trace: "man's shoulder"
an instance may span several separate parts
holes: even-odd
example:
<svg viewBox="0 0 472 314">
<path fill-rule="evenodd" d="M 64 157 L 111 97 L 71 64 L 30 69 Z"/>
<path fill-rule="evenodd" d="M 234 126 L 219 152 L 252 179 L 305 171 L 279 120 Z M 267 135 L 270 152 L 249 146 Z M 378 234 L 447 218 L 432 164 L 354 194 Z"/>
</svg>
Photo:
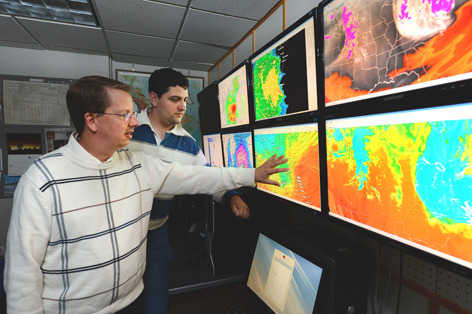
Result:
<svg viewBox="0 0 472 314">
<path fill-rule="evenodd" d="M 188 135 L 181 133 L 179 134 L 171 133 L 167 133 L 166 138 L 161 142 L 161 146 L 163 147 L 188 153 L 196 154 L 200 151 L 200 147 L 196 141 L 191 135 L 186 132 Z"/>
<path fill-rule="evenodd" d="M 134 131 L 131 141 L 138 142 L 142 142 L 152 144 L 156 144 L 156 142 L 154 134 L 150 126 L 146 124 L 144 124 L 135 128 Z"/>
</svg>

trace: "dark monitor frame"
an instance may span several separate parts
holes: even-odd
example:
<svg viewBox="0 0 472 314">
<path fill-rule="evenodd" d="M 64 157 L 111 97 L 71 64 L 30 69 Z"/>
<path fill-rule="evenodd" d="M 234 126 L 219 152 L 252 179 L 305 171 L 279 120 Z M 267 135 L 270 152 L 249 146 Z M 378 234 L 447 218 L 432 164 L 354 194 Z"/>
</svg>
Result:
<svg viewBox="0 0 472 314">
<path fill-rule="evenodd" d="M 220 133 L 220 120 L 218 98 L 218 82 L 214 81 L 197 94 L 199 110 L 200 126 L 202 135 Z"/>
</svg>

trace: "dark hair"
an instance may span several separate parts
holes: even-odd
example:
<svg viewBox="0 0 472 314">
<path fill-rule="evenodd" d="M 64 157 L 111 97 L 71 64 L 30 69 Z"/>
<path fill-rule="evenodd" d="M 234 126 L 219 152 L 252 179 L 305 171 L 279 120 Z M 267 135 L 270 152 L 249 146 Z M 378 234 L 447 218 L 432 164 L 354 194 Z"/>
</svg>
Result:
<svg viewBox="0 0 472 314">
<path fill-rule="evenodd" d="M 66 99 L 68 111 L 76 130 L 80 136 L 83 131 L 85 126 L 85 119 L 84 117 L 86 113 L 103 113 L 109 105 L 109 98 L 108 89 L 116 89 L 129 92 L 130 88 L 128 85 L 106 77 L 98 76 L 86 76 L 73 83 L 69 88 L 66 95 Z"/>
<path fill-rule="evenodd" d="M 163 68 L 153 72 L 150 77 L 148 86 L 149 92 L 154 92 L 159 98 L 168 91 L 170 86 L 179 86 L 184 89 L 188 89 L 189 85 L 188 79 L 181 73 L 171 68 Z"/>
</svg>

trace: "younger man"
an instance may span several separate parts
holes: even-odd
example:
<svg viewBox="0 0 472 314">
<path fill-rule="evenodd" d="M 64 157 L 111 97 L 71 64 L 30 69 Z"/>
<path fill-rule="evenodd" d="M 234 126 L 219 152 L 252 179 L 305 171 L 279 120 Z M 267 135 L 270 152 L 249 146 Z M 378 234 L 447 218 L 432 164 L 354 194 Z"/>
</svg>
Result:
<svg viewBox="0 0 472 314">
<path fill-rule="evenodd" d="M 149 79 L 149 98 L 152 105 L 148 110 L 144 110 L 137 116 L 140 126 L 136 128 L 132 139 L 127 147 L 133 150 L 142 151 L 151 156 L 156 156 L 163 160 L 171 162 L 175 161 L 187 165 L 209 165 L 203 153 L 194 138 L 182 127 L 181 122 L 186 110 L 189 84 L 188 79 L 181 73 L 170 68 L 163 68 L 153 72 Z M 168 227 L 166 223 L 174 195 L 156 195 L 151 211 L 147 247 L 147 266 L 143 277 L 144 283 L 143 297 L 147 314 L 163 314 L 167 313 L 170 262 L 172 257 L 172 251 L 168 239 Z M 233 212 L 236 216 L 243 218 L 249 218 L 249 208 L 236 191 L 232 190 L 227 192 L 218 193 L 213 197 L 217 201 L 224 201 L 230 205 Z"/>
</svg>

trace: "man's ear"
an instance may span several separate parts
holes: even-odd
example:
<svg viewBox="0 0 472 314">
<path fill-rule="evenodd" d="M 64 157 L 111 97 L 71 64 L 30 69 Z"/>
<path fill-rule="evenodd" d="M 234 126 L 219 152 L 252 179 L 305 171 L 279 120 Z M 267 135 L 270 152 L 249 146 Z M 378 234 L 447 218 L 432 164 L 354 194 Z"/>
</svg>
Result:
<svg viewBox="0 0 472 314">
<path fill-rule="evenodd" d="M 98 128 L 96 116 L 92 113 L 87 113 L 84 115 L 85 123 L 85 128 L 88 128 L 92 133 L 96 132 Z"/>
<path fill-rule="evenodd" d="M 159 98 L 155 92 L 150 92 L 149 95 L 149 99 L 153 107 L 157 107 L 157 103 L 159 100 Z"/>
</svg>

